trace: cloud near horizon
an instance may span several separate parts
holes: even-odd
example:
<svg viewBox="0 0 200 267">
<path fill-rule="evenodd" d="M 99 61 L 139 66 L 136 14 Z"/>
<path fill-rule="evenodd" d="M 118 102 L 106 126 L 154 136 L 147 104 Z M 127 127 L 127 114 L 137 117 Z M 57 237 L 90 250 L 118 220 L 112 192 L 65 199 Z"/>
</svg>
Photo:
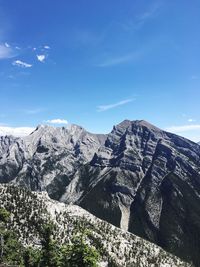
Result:
<svg viewBox="0 0 200 267">
<path fill-rule="evenodd" d="M 33 132 L 36 129 L 33 127 L 14 127 L 4 126 L 0 126 L 0 136 L 11 135 L 15 136 L 16 137 L 21 137 L 26 136 Z"/>
<path fill-rule="evenodd" d="M 188 124 L 190 125 L 175 126 L 171 126 L 166 128 L 167 131 L 175 133 L 179 133 L 191 131 L 196 130 L 200 130 L 200 124 Z"/>
<path fill-rule="evenodd" d="M 47 123 L 54 124 L 68 124 L 68 121 L 64 119 L 54 119 L 50 120 L 46 120 L 45 122 Z"/>
<path fill-rule="evenodd" d="M 190 118 L 189 117 L 188 122 L 195 122 L 197 120 L 195 119 Z"/>
<path fill-rule="evenodd" d="M 166 128 L 165 130 L 184 137 L 188 139 L 193 141 L 194 142 L 199 142 L 200 140 L 200 124 L 186 124 L 188 125 L 175 126 L 171 126 Z"/>
<path fill-rule="evenodd" d="M 127 100 L 123 100 L 116 103 L 105 105 L 100 105 L 97 107 L 97 111 L 100 112 L 106 111 L 112 109 L 116 108 L 123 105 L 127 104 L 131 102 L 133 102 L 134 99 L 125 99 Z"/>
</svg>

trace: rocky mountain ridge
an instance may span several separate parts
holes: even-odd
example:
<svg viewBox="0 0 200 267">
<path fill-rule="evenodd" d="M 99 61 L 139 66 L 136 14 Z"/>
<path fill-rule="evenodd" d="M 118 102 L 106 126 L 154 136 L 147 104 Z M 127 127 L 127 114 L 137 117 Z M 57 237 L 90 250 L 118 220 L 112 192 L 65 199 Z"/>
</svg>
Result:
<svg viewBox="0 0 200 267">
<path fill-rule="evenodd" d="M 33 190 L 42 190 L 52 183 L 56 177 L 62 181 L 67 180 L 67 176 L 74 172 L 77 167 L 91 160 L 94 154 L 104 141 L 105 137 L 102 135 L 96 135 L 88 133 L 81 127 L 75 125 L 65 128 L 57 128 L 45 125 L 41 125 L 36 128 L 36 130 L 28 136 L 22 138 L 18 138 L 10 136 L 0 136 L 0 163 L 1 167 L 0 172 L 0 182 L 8 182 L 13 181 L 18 184 L 23 184 L 29 187 Z"/>
<path fill-rule="evenodd" d="M 72 126 L 68 128 L 57 128 L 46 126 L 40 126 L 30 135 L 24 138 L 0 137 L 0 182 L 12 183 L 24 186 L 36 191 L 46 190 L 51 198 L 67 203 L 77 204 L 98 217 L 155 243 L 187 261 L 193 261 L 196 266 L 200 266 L 199 258 L 200 248 L 200 145 L 177 135 L 163 131 L 143 120 L 132 121 L 126 120 L 114 127 L 109 135 L 97 135 L 89 133 L 79 126 Z"/>
<path fill-rule="evenodd" d="M 89 213 L 78 206 L 72 205 L 67 205 L 53 200 L 49 198 L 46 192 L 36 193 L 14 186 L 6 186 L 0 185 L 0 206 L 6 208 L 11 214 L 7 227 L 17 233 L 18 233 L 19 239 L 25 246 L 40 246 L 39 229 L 40 224 L 47 222 L 52 222 L 55 227 L 54 238 L 60 243 L 69 242 L 73 237 L 77 223 L 87 228 L 90 233 L 88 237 L 88 242 L 98 250 L 101 254 L 101 260 L 97 266 L 105 267 L 108 266 L 108 262 L 112 263 L 115 267 L 125 266 L 134 267 L 151 267 L 155 266 L 164 267 L 168 267 L 172 266 L 177 267 L 191 267 L 192 265 L 185 263 L 176 257 L 166 252 L 159 247 L 134 235 L 115 227 L 106 222 L 99 219 Z"/>
</svg>

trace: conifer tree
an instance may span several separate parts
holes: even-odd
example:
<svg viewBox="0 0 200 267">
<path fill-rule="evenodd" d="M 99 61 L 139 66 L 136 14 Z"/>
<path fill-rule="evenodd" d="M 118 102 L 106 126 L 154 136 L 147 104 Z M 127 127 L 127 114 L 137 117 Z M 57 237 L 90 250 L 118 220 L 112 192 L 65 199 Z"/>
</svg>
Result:
<svg viewBox="0 0 200 267">
<path fill-rule="evenodd" d="M 61 267 L 98 267 L 97 263 L 99 259 L 99 254 L 96 250 L 96 249 L 86 242 L 86 238 L 88 234 L 88 230 L 87 232 L 85 228 L 80 227 L 79 226 L 76 234 L 72 240 L 72 245 L 65 246 L 62 251 L 61 263 Z"/>
<path fill-rule="evenodd" d="M 9 216 L 9 212 L 5 209 L 4 208 L 0 208 L 0 264 L 3 260 L 4 248 L 5 239 L 4 241 L 5 225 L 5 224 L 8 220 Z"/>
<path fill-rule="evenodd" d="M 42 248 L 42 253 L 41 264 L 39 264 L 43 267 L 57 267 L 59 264 L 59 253 L 58 244 L 54 241 L 52 237 L 53 233 L 53 229 L 54 227 L 52 223 L 49 223 L 44 225 L 41 232 L 42 238 L 41 242 Z"/>
</svg>

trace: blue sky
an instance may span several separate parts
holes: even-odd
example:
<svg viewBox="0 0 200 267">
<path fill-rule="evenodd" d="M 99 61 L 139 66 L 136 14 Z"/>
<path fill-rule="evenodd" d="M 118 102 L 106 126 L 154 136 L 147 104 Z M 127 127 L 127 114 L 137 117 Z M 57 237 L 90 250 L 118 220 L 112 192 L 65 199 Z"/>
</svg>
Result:
<svg viewBox="0 0 200 267">
<path fill-rule="evenodd" d="M 195 141 L 200 140 L 200 30 L 200 0 L 189 1 L 165 0 L 152 1 L 136 0 L 100 0 L 79 0 L 75 1 L 63 0 L 56 1 L 42 0 L 0 0 L 0 94 L 1 98 L 0 113 L 0 131 L 20 131 L 19 127 L 34 127 L 39 124 L 47 123 L 58 126 L 66 125 L 66 121 L 80 125 L 92 132 L 106 133 L 110 131 L 113 125 L 125 119 L 144 119 L 161 128 L 169 130 L 187 137 Z"/>
</svg>

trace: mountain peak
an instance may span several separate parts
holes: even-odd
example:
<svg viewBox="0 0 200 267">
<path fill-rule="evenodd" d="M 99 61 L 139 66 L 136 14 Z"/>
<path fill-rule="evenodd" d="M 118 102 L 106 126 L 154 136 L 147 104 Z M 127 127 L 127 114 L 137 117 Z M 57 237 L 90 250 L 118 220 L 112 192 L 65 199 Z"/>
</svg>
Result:
<svg viewBox="0 0 200 267">
<path fill-rule="evenodd" d="M 49 125 L 43 124 L 39 124 L 31 134 L 37 131 L 45 130 L 50 129 L 55 129 L 55 127 Z"/>
<path fill-rule="evenodd" d="M 147 128 L 152 131 L 152 130 L 157 132 L 160 131 L 158 132 L 162 131 L 162 130 L 145 120 L 132 120 L 134 121 L 128 120 L 127 119 L 123 121 L 115 126 L 114 126 L 113 130 L 119 129 L 123 129 L 124 130 L 130 127 L 130 126 L 135 128 L 136 127 L 143 127 Z"/>
<path fill-rule="evenodd" d="M 38 131 L 55 130 L 66 130 L 70 132 L 73 131 L 71 132 L 76 131 L 86 131 L 83 127 L 75 124 L 69 124 L 65 126 L 54 126 L 46 124 L 39 124 L 36 128 L 34 132 Z"/>
<path fill-rule="evenodd" d="M 71 132 L 82 131 L 86 131 L 83 127 L 76 124 L 69 124 L 65 127 L 62 127 L 67 129 Z"/>
<path fill-rule="evenodd" d="M 131 121 L 127 119 L 124 120 L 115 126 L 116 127 L 126 128 L 130 126 L 132 122 L 133 121 Z"/>
<path fill-rule="evenodd" d="M 133 123 L 131 124 L 136 124 L 134 125 L 145 127 L 149 129 L 149 130 L 160 131 L 161 131 L 161 129 L 157 127 L 145 120 L 136 120 L 131 122 Z"/>
</svg>

